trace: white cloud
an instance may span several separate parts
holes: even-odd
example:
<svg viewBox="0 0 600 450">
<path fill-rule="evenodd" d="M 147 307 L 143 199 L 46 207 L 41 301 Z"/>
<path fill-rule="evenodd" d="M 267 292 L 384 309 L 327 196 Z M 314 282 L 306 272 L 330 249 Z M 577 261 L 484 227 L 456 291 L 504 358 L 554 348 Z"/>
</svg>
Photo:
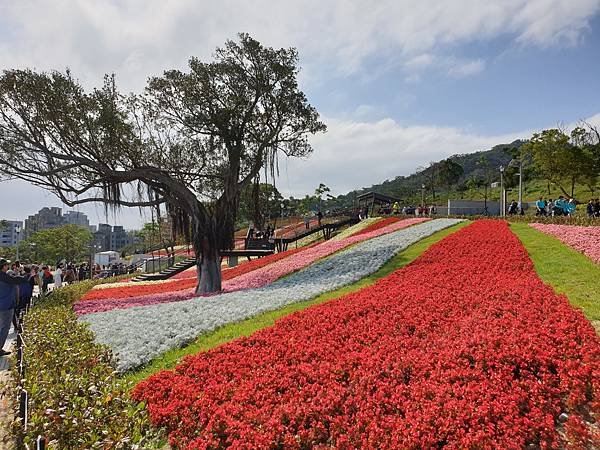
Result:
<svg viewBox="0 0 600 450">
<path fill-rule="evenodd" d="M 509 143 L 517 139 L 528 139 L 535 130 L 531 129 L 521 130 L 506 134 L 490 135 L 477 134 L 467 130 L 452 127 L 432 126 L 404 126 L 389 118 L 376 121 L 356 121 L 325 118 L 328 128 L 327 133 L 313 137 L 312 142 L 314 153 L 306 160 L 291 159 L 281 165 L 281 176 L 278 182 L 278 189 L 286 196 L 293 195 L 297 197 L 312 192 L 321 181 L 327 184 L 335 195 L 344 194 L 351 190 L 370 186 L 401 175 L 407 176 L 415 172 L 416 168 L 423 166 L 432 161 L 438 161 L 455 154 L 487 150 L 498 144 Z M 569 123 L 565 128 L 571 130 L 583 121 L 600 127 L 600 112 L 588 118 L 582 118 Z M 543 128 L 552 128 L 557 124 L 548 124 Z"/>
<path fill-rule="evenodd" d="M 276 2 L 264 0 L 255 1 L 229 0 L 218 2 L 143 0 L 123 0 L 115 3 L 81 0 L 55 0 L 51 2 L 28 0 L 13 2 L 3 0 L 0 4 L 0 68 L 29 66 L 42 69 L 70 67 L 87 84 L 97 84 L 105 72 L 116 72 L 121 85 L 128 89 L 140 89 L 148 76 L 168 68 L 184 66 L 189 56 L 209 57 L 215 47 L 240 31 L 246 31 L 269 46 L 298 46 L 305 71 L 302 79 L 315 82 L 324 77 L 342 76 L 363 71 L 369 58 L 392 59 L 412 70 L 435 67 L 434 61 L 438 56 L 447 56 L 458 44 L 505 35 L 512 36 L 520 43 L 544 46 L 577 42 L 588 26 L 589 18 L 600 10 L 600 0 L 503 0 L 489 1 L 471 0 L 441 1 L 383 0 L 367 5 L 362 1 L 334 0 L 325 2 L 314 0 Z"/>
<path fill-rule="evenodd" d="M 450 67 L 448 70 L 449 75 L 458 78 L 464 77 L 477 74 L 481 72 L 485 69 L 485 61 L 481 59 L 476 59 L 478 60 L 469 61 L 456 64 Z"/>
<path fill-rule="evenodd" d="M 430 54 L 424 53 L 408 59 L 404 65 L 405 68 L 409 70 L 423 70 L 432 65 L 434 61 L 434 57 Z"/>
<path fill-rule="evenodd" d="M 298 47 L 301 59 L 303 84 L 354 74 L 382 73 L 376 61 L 385 67 L 403 67 L 408 78 L 417 81 L 423 71 L 434 70 L 465 76 L 485 69 L 485 60 L 463 60 L 452 53 L 462 44 L 508 36 L 520 45 L 552 46 L 577 44 L 584 36 L 592 16 L 600 11 L 600 0 L 420 0 L 382 0 L 368 3 L 358 0 L 253 1 L 225 0 L 218 2 L 143 0 L 95 1 L 84 0 L 20 1 L 0 0 L 0 68 L 31 67 L 39 70 L 71 68 L 86 86 L 99 85 L 104 73 L 116 73 L 119 85 L 126 90 L 141 90 L 148 77 L 169 68 L 184 67 L 190 55 L 209 58 L 214 48 L 241 31 L 248 32 L 266 45 L 277 47 Z M 314 138 L 315 154 L 307 161 L 289 161 L 287 173 L 283 162 L 279 186 L 286 195 L 310 192 L 323 180 L 339 193 L 412 172 L 420 165 L 459 152 L 475 151 L 528 135 L 529 131 L 497 136 L 482 136 L 457 128 L 430 126 L 403 126 L 391 119 L 376 120 L 383 115 L 376 105 L 361 105 L 350 118 L 329 117 L 329 133 Z M 33 213 L 46 204 L 56 204 L 38 190 L 13 183 L 8 189 L 0 189 L 0 204 L 8 205 L 11 218 Z M 130 226 L 139 221 L 137 209 L 125 212 L 123 222 Z M 416 100 L 409 96 L 404 100 L 408 103 Z M 93 208 L 89 214 L 98 217 Z"/>
<path fill-rule="evenodd" d="M 360 122 L 325 118 L 329 132 L 313 137 L 312 142 L 315 152 L 306 160 L 291 159 L 281 165 L 282 170 L 278 188 L 284 195 L 302 195 L 313 190 L 321 182 L 325 182 L 338 195 L 357 188 L 366 187 L 400 175 L 410 175 L 418 167 L 458 153 L 467 153 L 488 149 L 497 144 L 511 142 L 516 139 L 530 137 L 530 130 L 502 135 L 483 136 L 452 127 L 424 126 L 404 126 L 389 118 L 373 122 Z"/>
</svg>

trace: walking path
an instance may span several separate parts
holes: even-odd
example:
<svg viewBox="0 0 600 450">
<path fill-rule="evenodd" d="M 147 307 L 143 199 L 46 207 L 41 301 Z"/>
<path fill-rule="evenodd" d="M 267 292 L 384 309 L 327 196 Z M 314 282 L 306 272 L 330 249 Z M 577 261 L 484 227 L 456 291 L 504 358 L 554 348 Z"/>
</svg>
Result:
<svg viewBox="0 0 600 450">
<path fill-rule="evenodd" d="M 10 431 L 10 426 L 14 418 L 13 392 L 8 385 L 11 377 L 11 371 L 14 359 L 13 355 L 0 357 L 0 450 L 11 450 L 15 448 Z M 14 351 L 14 345 L 16 337 L 16 332 L 12 330 L 8 337 L 4 346 L 4 350 L 9 351 Z"/>
</svg>

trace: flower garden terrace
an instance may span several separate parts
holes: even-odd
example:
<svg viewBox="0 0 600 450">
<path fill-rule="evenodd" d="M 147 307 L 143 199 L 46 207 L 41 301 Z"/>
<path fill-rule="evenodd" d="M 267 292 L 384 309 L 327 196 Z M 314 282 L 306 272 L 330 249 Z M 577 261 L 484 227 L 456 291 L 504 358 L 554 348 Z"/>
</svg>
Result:
<svg viewBox="0 0 600 450">
<path fill-rule="evenodd" d="M 58 448 L 84 448 L 118 442 L 123 446 L 161 447 L 167 439 L 172 448 L 359 448 L 563 448 L 594 448 L 599 445 L 597 419 L 600 412 L 600 341 L 592 326 L 600 320 L 599 263 L 577 246 L 600 246 L 595 229 L 558 233 L 570 239 L 556 239 L 551 231 L 497 220 L 423 219 L 361 221 L 330 240 L 262 258 L 223 271 L 223 293 L 195 298 L 191 278 L 183 274 L 168 282 L 75 285 L 31 310 L 25 322 L 29 372 L 40 373 L 35 379 L 27 376 L 25 387 L 33 392 L 26 442 L 42 434 Z M 56 354 L 43 351 L 48 347 L 62 350 Z M 115 378 L 111 364 L 123 375 Z"/>
</svg>

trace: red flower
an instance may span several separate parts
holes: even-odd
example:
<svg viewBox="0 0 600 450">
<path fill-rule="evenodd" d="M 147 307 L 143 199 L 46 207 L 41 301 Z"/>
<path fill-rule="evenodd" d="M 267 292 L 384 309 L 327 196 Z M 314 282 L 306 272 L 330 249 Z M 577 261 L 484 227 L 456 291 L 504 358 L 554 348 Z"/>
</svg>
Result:
<svg viewBox="0 0 600 450">
<path fill-rule="evenodd" d="M 272 327 L 187 359 L 173 372 L 161 371 L 138 385 L 133 393 L 135 399 L 146 400 L 154 424 L 168 428 L 171 443 L 179 448 L 261 447 L 300 448 L 524 448 L 531 444 L 544 448 L 565 447 L 557 418 L 564 412 L 570 416 L 565 428 L 570 442 L 585 447 L 600 444 L 589 430 L 589 419 L 600 412 L 600 340 L 580 311 L 573 309 L 563 295 L 558 295 L 538 278 L 523 246 L 504 222 L 481 220 L 439 242 L 411 264 L 363 290 L 286 317 Z"/>
</svg>

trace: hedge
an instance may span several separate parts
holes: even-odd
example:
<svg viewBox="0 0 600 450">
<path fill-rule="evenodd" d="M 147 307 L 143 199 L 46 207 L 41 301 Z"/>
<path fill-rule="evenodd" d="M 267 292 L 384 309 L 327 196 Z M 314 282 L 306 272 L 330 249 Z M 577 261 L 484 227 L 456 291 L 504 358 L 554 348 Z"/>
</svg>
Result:
<svg viewBox="0 0 600 450">
<path fill-rule="evenodd" d="M 164 441 L 159 431 L 152 429 L 143 403 L 133 401 L 129 395 L 132 386 L 118 378 L 112 364 L 112 357 L 108 348 L 95 343 L 93 333 L 84 325 L 78 322 L 71 305 L 95 285 L 115 279 L 86 281 L 61 288 L 39 302 L 25 315 L 23 339 L 25 344 L 24 356 L 26 371 L 22 384 L 29 394 L 29 409 L 27 430 L 17 423 L 14 431 L 19 439 L 32 449 L 39 434 L 47 439 L 47 448 L 56 449 L 123 449 L 158 448 Z M 16 368 L 13 373 L 16 382 L 18 375 Z"/>
</svg>

